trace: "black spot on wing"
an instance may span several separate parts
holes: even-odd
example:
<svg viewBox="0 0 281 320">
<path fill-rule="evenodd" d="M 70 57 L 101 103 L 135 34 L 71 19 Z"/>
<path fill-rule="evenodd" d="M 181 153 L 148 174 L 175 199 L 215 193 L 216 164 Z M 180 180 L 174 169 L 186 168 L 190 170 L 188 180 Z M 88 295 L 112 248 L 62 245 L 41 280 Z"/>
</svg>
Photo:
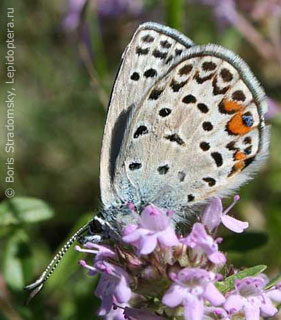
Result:
<svg viewBox="0 0 281 320">
<path fill-rule="evenodd" d="M 208 142 L 204 142 L 204 141 L 200 143 L 200 148 L 204 151 L 208 151 L 210 148 L 210 144 Z"/>
<path fill-rule="evenodd" d="M 198 84 L 201 84 L 211 79 L 212 79 L 212 78 L 214 75 L 214 73 L 212 73 L 204 77 L 202 77 L 198 74 L 200 73 L 198 71 L 195 75 L 195 78 Z"/>
<path fill-rule="evenodd" d="M 236 101 L 243 101 L 241 102 L 245 101 L 246 97 L 242 90 L 236 90 L 236 91 L 232 93 L 232 99 Z"/>
<path fill-rule="evenodd" d="M 185 65 L 181 68 L 180 69 L 178 72 L 180 76 L 189 74 L 191 71 L 193 67 L 191 64 L 187 64 Z"/>
<path fill-rule="evenodd" d="M 135 139 L 139 137 L 141 135 L 143 135 L 148 134 L 148 130 L 146 126 L 142 125 L 138 127 L 133 136 Z"/>
<path fill-rule="evenodd" d="M 134 162 L 129 164 L 129 169 L 132 171 L 140 169 L 142 166 L 142 164 L 137 162 Z"/>
<path fill-rule="evenodd" d="M 211 122 L 207 121 L 205 122 L 203 122 L 202 126 L 205 131 L 211 131 L 213 128 L 213 126 Z"/>
<path fill-rule="evenodd" d="M 226 145 L 226 148 L 231 151 L 237 151 L 239 148 L 236 147 L 236 141 L 232 141 L 230 142 Z"/>
<path fill-rule="evenodd" d="M 175 54 L 176 56 L 180 56 L 182 54 L 183 50 L 181 49 L 175 49 Z"/>
<path fill-rule="evenodd" d="M 147 78 L 152 77 L 156 77 L 157 75 L 157 71 L 155 69 L 151 68 L 149 69 L 144 72 L 144 76 Z"/>
<path fill-rule="evenodd" d="M 252 140 L 251 137 L 247 136 L 249 137 L 245 137 L 243 141 L 245 144 L 251 144 Z"/>
<path fill-rule="evenodd" d="M 137 47 L 136 50 L 136 54 L 140 56 L 141 55 L 147 55 L 149 51 L 149 50 L 150 49 L 146 48 Z"/>
<path fill-rule="evenodd" d="M 163 108 L 159 111 L 159 115 L 162 117 L 166 117 L 171 113 L 171 109 L 167 108 Z"/>
<path fill-rule="evenodd" d="M 247 155 L 250 155 L 252 151 L 252 147 L 250 144 L 250 146 L 244 149 L 244 153 Z"/>
<path fill-rule="evenodd" d="M 218 152 L 214 152 L 212 153 L 211 154 L 211 155 L 215 162 L 217 167 L 218 167 L 222 166 L 223 162 L 223 160 L 222 155 Z"/>
<path fill-rule="evenodd" d="M 221 94 L 221 95 L 226 93 L 230 87 L 231 86 L 222 87 L 224 88 L 219 88 L 217 84 L 217 77 L 215 76 L 212 82 L 213 89 L 213 93 L 214 95 L 218 95 Z"/>
<path fill-rule="evenodd" d="M 178 177 L 180 182 L 183 182 L 186 176 L 186 173 L 183 171 L 179 171 L 178 173 Z"/>
<path fill-rule="evenodd" d="M 153 56 L 162 60 L 166 59 L 167 55 L 167 52 L 162 52 L 157 49 L 155 49 L 152 54 L 153 54 Z"/>
<path fill-rule="evenodd" d="M 143 42 L 150 43 L 154 41 L 154 37 L 152 37 L 152 36 L 148 34 L 144 36 L 143 35 L 142 40 Z"/>
<path fill-rule="evenodd" d="M 164 166 L 159 166 L 157 169 L 157 170 L 161 176 L 162 175 L 167 174 L 167 173 L 169 170 L 169 166 L 167 165 L 162 165 Z"/>
<path fill-rule="evenodd" d="M 203 113 L 207 113 L 209 110 L 209 108 L 205 105 L 207 104 L 202 103 L 198 103 L 197 106 L 199 110 Z"/>
<path fill-rule="evenodd" d="M 196 99 L 193 95 L 189 94 L 190 95 L 186 95 L 182 100 L 183 103 L 187 104 L 192 103 L 196 103 Z"/>
<path fill-rule="evenodd" d="M 163 48 L 168 49 L 173 45 L 168 41 L 166 40 L 162 40 L 161 42 L 160 40 L 160 44 Z"/>
<path fill-rule="evenodd" d="M 220 71 L 220 75 L 224 82 L 229 82 L 233 79 L 233 75 L 232 74 L 228 69 L 224 68 Z"/>
<path fill-rule="evenodd" d="M 190 194 L 188 196 L 188 202 L 190 202 L 194 200 L 195 199 L 194 195 Z"/>
<path fill-rule="evenodd" d="M 164 138 L 172 142 L 176 142 L 178 145 L 183 146 L 185 144 L 183 140 L 182 140 L 178 134 L 174 133 L 174 134 L 164 136 L 166 137 Z"/>
<path fill-rule="evenodd" d="M 173 79 L 171 82 L 170 86 L 174 92 L 178 92 L 187 82 L 187 80 L 182 82 L 178 82 Z"/>
<path fill-rule="evenodd" d="M 245 168 L 248 166 L 255 160 L 255 156 L 251 157 L 250 157 L 244 160 Z"/>
<path fill-rule="evenodd" d="M 164 90 L 157 89 L 153 89 L 150 94 L 148 99 L 151 100 L 157 100 L 160 96 L 163 91 Z"/>
<path fill-rule="evenodd" d="M 204 176 L 203 181 L 207 182 L 210 187 L 214 186 L 216 184 L 216 180 L 213 178 L 209 177 L 205 177 Z"/>
<path fill-rule="evenodd" d="M 211 71 L 215 70 L 217 66 L 216 63 L 215 63 L 211 61 L 207 61 L 202 64 L 202 69 L 205 71 Z"/>
<path fill-rule="evenodd" d="M 132 74 L 130 78 L 131 80 L 138 81 L 140 77 L 139 74 L 140 73 L 135 72 L 133 73 Z"/>
</svg>

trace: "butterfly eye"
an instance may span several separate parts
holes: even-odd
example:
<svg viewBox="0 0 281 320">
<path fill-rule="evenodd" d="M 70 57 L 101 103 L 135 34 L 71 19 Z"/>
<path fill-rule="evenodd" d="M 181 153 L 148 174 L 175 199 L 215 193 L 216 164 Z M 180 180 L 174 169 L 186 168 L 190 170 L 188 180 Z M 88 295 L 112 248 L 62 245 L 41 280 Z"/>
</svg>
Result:
<svg viewBox="0 0 281 320">
<path fill-rule="evenodd" d="M 93 219 L 90 224 L 89 227 L 89 233 L 92 234 L 98 234 L 102 233 L 103 230 L 102 225 L 99 220 L 95 219 Z"/>
</svg>

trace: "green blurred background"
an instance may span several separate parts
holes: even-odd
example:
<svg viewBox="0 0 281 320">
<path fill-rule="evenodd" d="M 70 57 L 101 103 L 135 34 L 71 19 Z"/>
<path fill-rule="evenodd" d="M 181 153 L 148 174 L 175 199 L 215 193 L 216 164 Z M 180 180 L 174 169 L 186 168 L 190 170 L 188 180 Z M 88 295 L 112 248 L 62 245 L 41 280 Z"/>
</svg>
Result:
<svg viewBox="0 0 281 320">
<path fill-rule="evenodd" d="M 268 265 L 267 274 L 272 277 L 280 272 L 281 214 L 281 120 L 279 103 L 281 99 L 281 46 L 280 27 L 281 5 L 279 0 L 254 0 L 250 1 L 218 0 L 187 1 L 183 0 L 158 1 L 154 0 L 73 0 L 69 1 L 45 0 L 1 0 L 0 5 L 0 25 L 1 129 L 0 250 L 0 319 L 96 319 L 95 312 L 100 302 L 93 296 L 96 280 L 87 276 L 78 266 L 79 254 L 71 250 L 42 291 L 28 307 L 23 305 L 27 294 L 21 289 L 37 277 L 64 241 L 100 207 L 99 186 L 99 158 L 107 101 L 122 52 L 138 25 L 145 21 L 155 21 L 177 28 L 199 44 L 216 43 L 235 51 L 246 61 L 263 85 L 270 100 L 270 110 L 267 122 L 272 126 L 270 155 L 266 165 L 253 181 L 244 186 L 239 193 L 242 199 L 233 211 L 239 217 L 250 222 L 249 234 L 234 237 L 225 232 L 225 244 L 230 262 L 237 266 Z M 3 190 L 8 187 L 4 182 L 7 155 L 4 150 L 6 109 L 4 104 L 7 88 L 4 62 L 7 16 L 7 7 L 15 8 L 16 73 L 15 130 L 15 184 L 16 197 L 8 201 Z"/>
</svg>

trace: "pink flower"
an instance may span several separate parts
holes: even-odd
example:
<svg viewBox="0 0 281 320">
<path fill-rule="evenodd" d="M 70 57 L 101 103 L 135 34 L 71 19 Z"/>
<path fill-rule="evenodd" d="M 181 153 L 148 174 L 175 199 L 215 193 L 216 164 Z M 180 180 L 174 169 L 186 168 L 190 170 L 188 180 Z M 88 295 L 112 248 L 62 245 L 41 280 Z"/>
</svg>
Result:
<svg viewBox="0 0 281 320">
<path fill-rule="evenodd" d="M 181 239 L 181 242 L 186 245 L 193 249 L 198 254 L 200 254 L 205 253 L 210 261 L 215 264 L 223 265 L 226 261 L 226 259 L 223 253 L 218 250 L 218 246 L 217 242 L 221 239 L 214 240 L 210 235 L 208 235 L 205 229 L 203 224 L 199 223 L 195 223 L 193 226 L 191 233 L 185 238 Z"/>
<path fill-rule="evenodd" d="M 213 283 L 215 280 L 215 274 L 199 268 L 185 268 L 178 272 L 178 274 L 171 274 L 171 277 L 174 282 L 162 298 L 162 303 L 170 308 L 174 308 L 180 305 L 184 305 L 184 315 L 186 320 L 199 320 L 203 319 L 204 311 L 204 300 L 207 300 L 212 306 L 219 306 L 225 302 L 225 298 L 216 288 Z"/>
<path fill-rule="evenodd" d="M 278 289 L 276 289 L 265 291 L 264 290 L 266 283 L 265 279 L 260 276 L 258 277 L 248 277 L 241 279 L 235 279 L 235 290 L 233 290 L 227 298 L 224 307 L 231 315 L 233 315 L 240 312 L 244 312 L 246 320 L 259 320 L 260 316 L 265 317 L 271 317 L 275 315 L 278 311 L 276 307 L 273 304 L 271 300 L 278 302 L 281 302 L 281 291 Z"/>
<path fill-rule="evenodd" d="M 248 228 L 248 222 L 244 222 L 234 218 L 226 214 L 230 211 L 240 198 L 238 195 L 236 195 L 233 202 L 227 209 L 223 211 L 222 203 L 220 197 L 215 197 L 211 198 L 210 203 L 206 207 L 203 213 L 202 219 L 202 223 L 205 225 L 209 232 L 213 232 L 219 225 L 221 223 L 227 228 L 234 232 L 240 233 L 244 231 L 244 229 Z"/>
<path fill-rule="evenodd" d="M 132 293 L 129 284 L 130 281 L 129 276 L 126 271 L 119 267 L 109 263 L 107 261 L 99 260 L 95 262 L 94 267 L 87 265 L 84 260 L 80 260 L 80 265 L 88 269 L 93 273 L 100 273 L 101 275 L 98 285 L 94 294 L 101 299 L 102 303 L 99 313 L 100 316 L 103 316 L 109 313 L 114 303 L 126 303 L 130 300 Z"/>
<path fill-rule="evenodd" d="M 281 110 L 280 104 L 276 101 L 270 98 L 268 98 L 268 110 L 266 114 L 265 113 L 265 118 L 266 120 L 270 119 L 279 114 L 280 114 Z"/>
<path fill-rule="evenodd" d="M 163 210 L 153 205 L 147 205 L 141 213 L 138 225 L 132 224 L 127 226 L 123 231 L 123 236 L 122 238 L 124 242 L 129 243 L 137 247 L 141 255 L 146 255 L 151 253 L 156 248 L 157 244 L 162 245 L 168 247 L 177 246 L 179 242 L 174 230 L 171 225 L 171 212 Z"/>
</svg>

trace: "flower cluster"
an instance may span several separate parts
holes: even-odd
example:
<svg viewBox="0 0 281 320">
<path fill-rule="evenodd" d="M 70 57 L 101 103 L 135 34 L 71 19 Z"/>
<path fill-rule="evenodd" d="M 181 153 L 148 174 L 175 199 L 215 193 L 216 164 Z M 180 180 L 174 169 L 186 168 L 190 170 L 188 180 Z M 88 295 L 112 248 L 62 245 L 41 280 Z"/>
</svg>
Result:
<svg viewBox="0 0 281 320">
<path fill-rule="evenodd" d="M 93 266 L 80 259 L 80 265 L 89 270 L 90 275 L 100 274 L 100 279 L 95 292 L 102 302 L 99 314 L 108 320 L 119 320 L 125 319 L 138 320 L 145 319 L 150 320 L 173 319 L 198 320 L 213 319 L 235 319 L 258 320 L 262 317 L 272 317 L 278 312 L 276 305 L 281 302 L 281 286 L 276 283 L 268 284 L 268 280 L 265 275 L 243 271 L 243 277 L 238 270 L 227 272 L 225 254 L 219 250 L 219 244 L 223 239 L 214 237 L 220 224 L 235 232 L 240 233 L 248 227 L 248 223 L 236 219 L 228 215 L 229 211 L 240 198 L 235 195 L 233 204 L 224 211 L 220 199 L 216 197 L 212 199 L 203 212 L 200 222 L 194 223 L 188 235 L 177 235 L 172 224 L 173 213 L 150 204 L 144 208 L 138 217 L 137 223 L 128 225 L 124 228 L 120 241 L 109 246 L 87 243 L 83 248 L 76 246 L 78 251 L 95 255 Z M 135 209 L 130 205 L 131 211 Z"/>
</svg>

